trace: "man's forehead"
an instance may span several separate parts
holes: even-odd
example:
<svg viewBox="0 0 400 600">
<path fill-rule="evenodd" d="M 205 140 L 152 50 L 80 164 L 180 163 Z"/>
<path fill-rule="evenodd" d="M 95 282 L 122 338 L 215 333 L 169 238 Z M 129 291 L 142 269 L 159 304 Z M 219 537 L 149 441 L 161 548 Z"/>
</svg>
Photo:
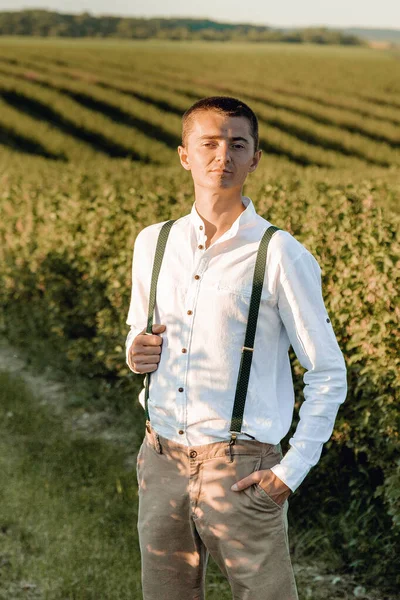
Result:
<svg viewBox="0 0 400 600">
<path fill-rule="evenodd" d="M 229 138 L 229 139 L 241 137 L 250 140 L 250 125 L 248 121 L 245 117 L 236 117 L 224 116 L 217 114 L 201 113 L 198 118 L 194 119 L 192 126 L 192 132 L 196 139 L 201 139 L 210 138 L 214 139 Z"/>
</svg>

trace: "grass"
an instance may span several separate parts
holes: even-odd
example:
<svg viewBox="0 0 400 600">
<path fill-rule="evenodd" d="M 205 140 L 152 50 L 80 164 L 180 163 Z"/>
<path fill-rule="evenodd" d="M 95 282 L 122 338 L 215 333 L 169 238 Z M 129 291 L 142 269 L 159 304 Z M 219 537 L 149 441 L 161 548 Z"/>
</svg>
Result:
<svg viewBox="0 0 400 600">
<path fill-rule="evenodd" d="M 0 600 L 137 600 L 141 600 L 140 575 L 140 555 L 137 534 L 137 506 L 136 455 L 140 438 L 139 413 L 131 409 L 129 418 L 110 406 L 108 416 L 99 427 L 91 386 L 75 377 L 58 389 L 45 384 L 44 370 L 37 369 L 37 388 L 34 393 L 25 368 L 22 375 L 20 362 L 15 373 L 0 371 Z M 368 592 L 350 577 L 337 574 L 330 564 L 301 554 L 309 545 L 301 534 L 294 534 L 294 566 L 301 600 L 349 599 L 356 597 L 372 600 L 395 600 L 375 592 Z M 231 600 L 230 588 L 211 558 L 207 575 L 206 600 Z M 119 431 L 119 436 L 101 436 Z M 41 362 L 38 356 L 32 366 Z M 312 539 L 318 532 L 309 532 Z M 103 414 L 107 402 L 103 399 Z M 47 393 L 39 394 L 40 387 Z"/>
<path fill-rule="evenodd" d="M 135 472 L 124 467 L 124 458 L 136 448 L 118 449 L 101 440 L 89 439 L 81 433 L 72 435 L 66 431 L 61 422 L 33 397 L 24 383 L 6 373 L 0 375 L 0 458 L 0 497 L 1 573 L 0 598 L 10 600 L 11 589 L 15 599 L 22 597 L 83 600 L 105 598 L 140 598 L 140 564 L 136 530 L 136 502 L 137 488 Z M 36 586 L 24 591 L 24 581 Z"/>
</svg>

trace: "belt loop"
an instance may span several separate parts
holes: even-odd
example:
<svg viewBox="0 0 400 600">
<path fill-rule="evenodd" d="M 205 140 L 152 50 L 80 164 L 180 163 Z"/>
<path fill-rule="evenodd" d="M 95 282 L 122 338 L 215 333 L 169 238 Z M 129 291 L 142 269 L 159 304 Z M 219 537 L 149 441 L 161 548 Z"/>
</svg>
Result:
<svg viewBox="0 0 400 600">
<path fill-rule="evenodd" d="M 281 461 L 283 457 L 282 449 L 281 444 L 281 443 L 279 443 L 275 445 L 274 448 L 279 454 L 280 456 Z"/>
<path fill-rule="evenodd" d="M 160 454 L 162 453 L 162 449 L 161 444 L 159 438 L 159 434 L 153 429 L 149 420 L 146 420 L 146 429 L 148 432 L 152 437 L 154 444 L 155 450 Z"/>
<path fill-rule="evenodd" d="M 155 448 L 158 453 L 160 454 L 162 453 L 162 449 L 159 438 L 159 436 L 153 429 L 153 435 L 155 444 Z"/>
</svg>

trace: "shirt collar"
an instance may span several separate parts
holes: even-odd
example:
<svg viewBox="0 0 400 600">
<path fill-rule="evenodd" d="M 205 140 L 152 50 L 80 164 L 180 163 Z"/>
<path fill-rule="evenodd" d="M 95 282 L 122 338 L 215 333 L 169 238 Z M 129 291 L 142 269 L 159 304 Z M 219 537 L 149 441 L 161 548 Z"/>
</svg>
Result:
<svg viewBox="0 0 400 600">
<path fill-rule="evenodd" d="M 233 237 L 237 234 L 238 230 L 242 228 L 255 219 L 256 213 L 252 200 L 246 196 L 242 196 L 242 202 L 246 208 L 236 219 L 227 232 L 222 236 L 226 239 Z M 191 222 L 197 234 L 204 235 L 205 229 L 205 225 L 196 208 L 196 202 L 194 202 L 190 214 Z"/>
</svg>

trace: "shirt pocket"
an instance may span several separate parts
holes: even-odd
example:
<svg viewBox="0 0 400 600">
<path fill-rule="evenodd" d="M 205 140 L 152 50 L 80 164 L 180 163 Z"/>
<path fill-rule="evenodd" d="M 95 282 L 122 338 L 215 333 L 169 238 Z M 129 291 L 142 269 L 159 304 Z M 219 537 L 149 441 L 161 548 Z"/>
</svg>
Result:
<svg viewBox="0 0 400 600">
<path fill-rule="evenodd" d="M 229 281 L 223 280 L 219 282 L 217 287 L 218 291 L 223 292 L 229 293 L 238 298 L 237 302 L 238 301 L 242 300 L 245 304 L 249 305 L 252 294 L 252 282 L 253 276 L 251 276 L 250 281 Z M 265 284 L 265 279 L 261 295 L 261 303 L 266 302 L 271 302 L 273 297 L 271 293 Z"/>
<path fill-rule="evenodd" d="M 218 283 L 218 291 L 230 293 L 244 298 L 251 298 L 252 288 L 251 284 L 243 284 L 232 282 L 233 283 L 226 282 Z"/>
</svg>

